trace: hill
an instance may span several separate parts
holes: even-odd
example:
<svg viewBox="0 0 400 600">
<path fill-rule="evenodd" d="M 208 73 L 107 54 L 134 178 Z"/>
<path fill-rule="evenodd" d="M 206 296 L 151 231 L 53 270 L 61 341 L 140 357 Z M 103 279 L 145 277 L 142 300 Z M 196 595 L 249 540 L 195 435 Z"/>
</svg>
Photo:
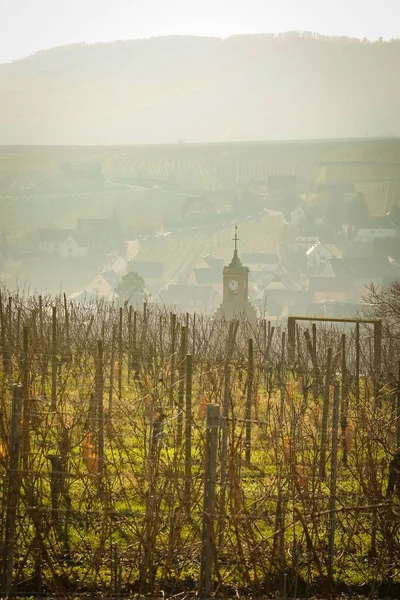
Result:
<svg viewBox="0 0 400 600">
<path fill-rule="evenodd" d="M 289 33 L 281 36 L 267 35 L 235 36 L 227 39 L 177 36 L 89 45 L 71 45 L 40 52 L 25 59 L 0 66 L 0 136 L 3 144 L 132 144 L 173 143 L 180 139 L 192 142 L 355 137 L 400 135 L 400 114 L 397 109 L 397 74 L 400 62 L 400 42 L 369 42 L 344 38 L 329 38 L 307 34 Z"/>
</svg>

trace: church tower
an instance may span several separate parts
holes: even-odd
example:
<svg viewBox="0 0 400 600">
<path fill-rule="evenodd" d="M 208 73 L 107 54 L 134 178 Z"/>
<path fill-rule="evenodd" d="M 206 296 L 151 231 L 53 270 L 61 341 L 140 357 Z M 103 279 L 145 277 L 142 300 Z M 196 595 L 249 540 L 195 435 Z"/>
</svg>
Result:
<svg viewBox="0 0 400 600">
<path fill-rule="evenodd" d="M 234 253 L 230 264 L 223 269 L 223 300 L 215 315 L 216 319 L 229 321 L 240 318 L 244 318 L 254 323 L 257 319 L 257 314 L 255 309 L 250 303 L 248 299 L 248 279 L 249 271 L 248 267 L 243 266 L 239 258 L 237 244 L 239 240 L 237 233 L 238 228 L 236 224 L 235 228 L 234 247 Z"/>
</svg>

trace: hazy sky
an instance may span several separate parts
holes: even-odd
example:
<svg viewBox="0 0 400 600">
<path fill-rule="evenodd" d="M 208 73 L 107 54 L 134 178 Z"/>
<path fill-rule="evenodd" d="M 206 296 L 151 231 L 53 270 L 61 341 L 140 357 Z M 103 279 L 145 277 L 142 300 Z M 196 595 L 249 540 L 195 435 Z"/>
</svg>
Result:
<svg viewBox="0 0 400 600">
<path fill-rule="evenodd" d="M 106 41 L 171 34 L 187 34 L 220 36 L 224 37 L 237 33 L 279 32 L 289 30 L 309 30 L 327 34 L 335 34 L 376 39 L 381 36 L 386 39 L 400 36 L 400 0 L 142 0 L 0 0 L 0 62 L 7 62 L 30 54 L 42 49 L 74 42 L 87 42 Z"/>
</svg>

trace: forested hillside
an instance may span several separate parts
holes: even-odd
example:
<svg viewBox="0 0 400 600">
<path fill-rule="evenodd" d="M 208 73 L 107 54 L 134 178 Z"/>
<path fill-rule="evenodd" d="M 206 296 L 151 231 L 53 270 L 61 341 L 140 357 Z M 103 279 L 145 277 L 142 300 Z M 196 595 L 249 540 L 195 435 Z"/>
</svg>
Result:
<svg viewBox="0 0 400 600">
<path fill-rule="evenodd" d="M 236 36 L 227 39 L 175 36 L 89 45 L 71 45 L 37 53 L 29 58 L 0 66 L 0 136 L 3 144 L 96 144 L 175 143 L 178 139 L 192 142 L 246 140 L 381 136 L 400 135 L 400 114 L 398 110 L 398 74 L 400 70 L 400 41 L 370 43 L 366 41 L 324 37 L 307 34 L 290 33 L 280 36 L 266 35 Z"/>
</svg>

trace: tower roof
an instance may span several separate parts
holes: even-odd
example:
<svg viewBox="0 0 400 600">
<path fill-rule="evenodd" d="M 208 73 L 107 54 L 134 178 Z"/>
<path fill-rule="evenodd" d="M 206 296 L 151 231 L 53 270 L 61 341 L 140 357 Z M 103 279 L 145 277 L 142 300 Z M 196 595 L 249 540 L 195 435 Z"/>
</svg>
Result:
<svg viewBox="0 0 400 600">
<path fill-rule="evenodd" d="M 235 235 L 233 239 L 234 243 L 235 243 L 234 247 L 234 251 L 232 259 L 228 267 L 225 267 L 225 269 L 248 270 L 247 267 L 244 267 L 238 255 L 238 246 L 237 242 L 239 241 L 238 234 L 238 225 L 235 225 Z"/>
</svg>

